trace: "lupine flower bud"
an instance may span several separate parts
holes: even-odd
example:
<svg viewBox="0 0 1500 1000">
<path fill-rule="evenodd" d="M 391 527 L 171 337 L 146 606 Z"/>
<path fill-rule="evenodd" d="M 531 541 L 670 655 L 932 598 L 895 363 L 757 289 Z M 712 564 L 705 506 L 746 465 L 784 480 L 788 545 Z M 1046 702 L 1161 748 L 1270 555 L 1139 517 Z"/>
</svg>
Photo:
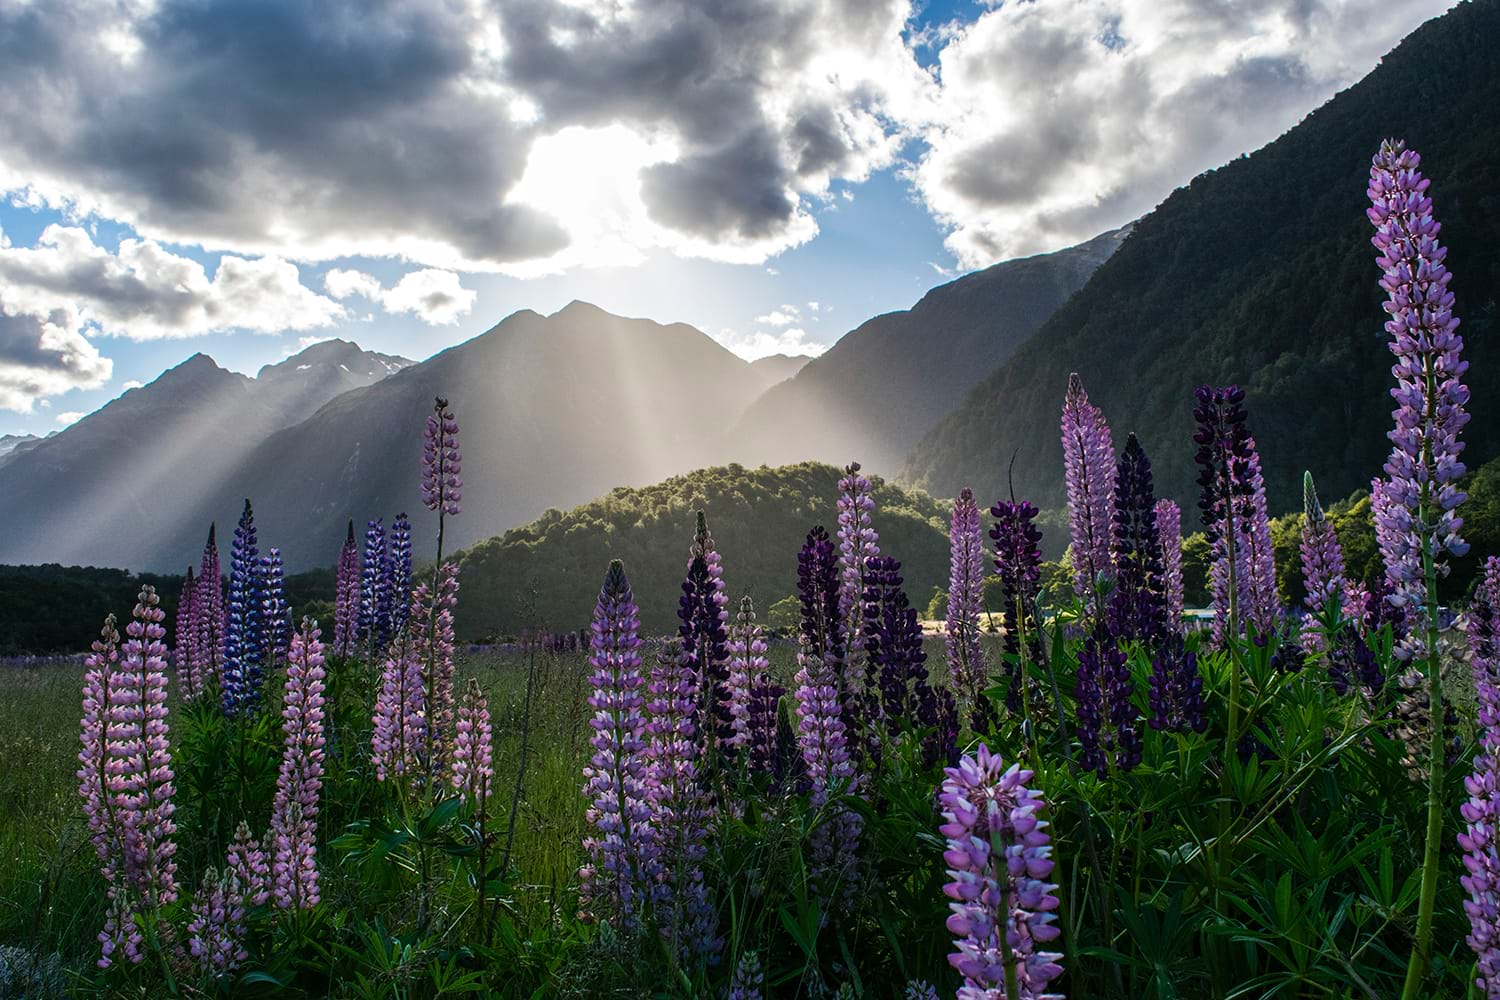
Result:
<svg viewBox="0 0 1500 1000">
<path fill-rule="evenodd" d="M 272 813 L 274 852 L 272 866 L 274 903 L 278 909 L 310 909 L 320 901 L 316 848 L 316 832 L 325 756 L 324 659 L 317 622 L 305 617 L 300 631 L 293 636 L 288 658 L 283 707 L 284 748 Z"/>
<path fill-rule="evenodd" d="M 263 577 L 258 556 L 257 535 L 251 503 L 247 498 L 234 536 L 225 635 L 225 651 L 221 691 L 225 715 L 232 717 L 252 713 L 260 703 L 266 652 Z"/>
<path fill-rule="evenodd" d="M 595 752 L 584 769 L 584 794 L 591 798 L 586 817 L 593 830 L 583 843 L 590 860 L 582 872 L 583 898 L 596 913 L 617 921 L 617 929 L 624 931 L 638 929 L 651 891 L 647 882 L 653 836 L 648 803 L 647 721 L 644 714 L 638 611 L 621 561 L 611 562 L 593 615 L 590 659 L 592 692 L 588 702 L 594 713 L 590 742 Z"/>
<path fill-rule="evenodd" d="M 1071 534 L 1071 552 L 1075 590 L 1092 612 L 1098 578 L 1113 572 L 1110 556 L 1113 515 L 1113 486 L 1115 463 L 1110 429 L 1100 409 L 1091 404 L 1079 376 L 1074 372 L 1069 377 L 1061 419 L 1061 428 Z"/>
<path fill-rule="evenodd" d="M 943 857 L 952 881 L 945 886 L 952 912 L 946 924 L 956 939 L 956 949 L 949 957 L 950 964 L 965 978 L 959 1000 L 999 1000 L 1007 995 L 1005 957 L 1007 950 L 1022 995 L 1014 1000 L 1061 1000 L 1060 995 L 1047 992 L 1047 985 L 1062 974 L 1061 955 L 1044 949 L 1061 934 L 1053 913 L 1058 907 L 1057 886 L 1047 881 L 1054 868 L 1046 822 L 1039 815 L 1047 808 L 1041 793 L 1026 786 L 1033 772 L 1009 767 L 982 742 L 975 756 L 962 758 L 956 767 L 947 768 L 938 801 L 944 822 L 938 830 L 948 841 Z"/>
<path fill-rule="evenodd" d="M 443 515 L 456 515 L 460 513 L 462 496 L 461 455 L 458 439 L 459 425 L 446 400 L 438 396 L 435 400 L 434 413 L 428 416 L 424 439 L 422 490 L 422 501 L 427 508 Z"/>
<path fill-rule="evenodd" d="M 1167 499 L 1157 500 L 1156 509 L 1157 531 L 1162 551 L 1164 589 L 1166 597 L 1168 626 L 1170 631 L 1181 632 L 1184 612 L 1184 588 L 1182 572 L 1182 552 L 1181 511 L 1176 503 Z"/>
<path fill-rule="evenodd" d="M 360 592 L 361 586 L 359 549 L 355 539 L 353 519 L 349 519 L 346 539 L 339 556 L 336 575 L 335 620 L 335 647 L 339 656 L 348 657 L 357 640 L 360 606 Z"/>
</svg>

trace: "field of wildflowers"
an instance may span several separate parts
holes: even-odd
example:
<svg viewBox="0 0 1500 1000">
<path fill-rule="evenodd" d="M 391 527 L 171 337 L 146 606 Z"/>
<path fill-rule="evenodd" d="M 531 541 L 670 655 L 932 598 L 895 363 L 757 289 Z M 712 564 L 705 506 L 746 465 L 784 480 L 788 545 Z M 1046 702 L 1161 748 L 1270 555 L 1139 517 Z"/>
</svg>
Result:
<svg viewBox="0 0 1500 1000">
<path fill-rule="evenodd" d="M 148 585 L 127 619 L 105 620 L 83 667 L 81 717 L 74 670 L 49 664 L 7 670 L 0 765 L 0 995 L 573 996 L 1020 998 L 1091 997 L 1500 997 L 1500 645 L 1500 558 L 1492 559 L 1456 631 L 1443 631 L 1436 586 L 1447 556 L 1462 556 L 1464 365 L 1438 227 L 1416 153 L 1388 141 L 1373 160 L 1369 191 L 1396 383 L 1390 458 L 1372 490 L 1384 575 L 1354 580 L 1308 473 L 1300 569 L 1308 599 L 1299 610 L 1281 601 L 1254 421 L 1241 388 L 1203 386 L 1191 400 L 1203 522 L 1212 551 L 1212 629 L 1184 627 L 1181 510 L 1154 495 L 1150 458 L 1132 433 L 1117 452 L 1108 419 L 1075 376 L 1061 401 L 1073 575 L 1065 593 L 1043 592 L 1037 507 L 1012 495 L 985 507 L 966 489 L 953 502 L 946 636 L 925 641 L 895 553 L 883 552 L 871 483 L 855 462 L 844 471 L 833 531 L 813 525 L 793 561 L 801 622 L 790 640 L 771 638 L 716 547 L 707 512 L 684 537 L 685 569 L 674 637 L 643 636 L 626 565 L 605 566 L 588 637 L 535 635 L 499 653 L 458 649 L 453 630 L 463 562 L 444 552 L 444 525 L 463 511 L 458 417 L 441 398 L 426 425 L 421 497 L 440 522 L 430 565 L 404 514 L 347 529 L 331 623 L 293 617 L 277 548 L 262 549 L 248 500 L 229 549 L 227 587 L 213 530 L 170 624 Z M 987 635 L 981 612 L 986 560 L 1001 581 L 1003 630 Z"/>
</svg>

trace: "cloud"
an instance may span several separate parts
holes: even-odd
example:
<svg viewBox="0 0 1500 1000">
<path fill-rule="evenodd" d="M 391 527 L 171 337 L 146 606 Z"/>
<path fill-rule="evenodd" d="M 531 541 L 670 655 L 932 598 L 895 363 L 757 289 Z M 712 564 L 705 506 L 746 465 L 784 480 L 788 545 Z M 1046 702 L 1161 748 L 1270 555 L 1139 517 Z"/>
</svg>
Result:
<svg viewBox="0 0 1500 1000">
<path fill-rule="evenodd" d="M 799 321 L 800 311 L 795 305 L 785 304 L 765 315 L 757 317 L 754 322 L 775 327 L 785 327 Z M 816 311 L 816 303 L 810 303 L 811 310 Z"/>
<path fill-rule="evenodd" d="M 328 272 L 324 279 L 325 287 L 333 297 L 341 299 L 356 295 L 378 303 L 389 313 L 412 313 L 431 325 L 449 325 L 470 312 L 477 296 L 476 291 L 462 287 L 459 276 L 450 271 L 429 268 L 404 274 L 392 288 L 386 288 L 373 276 L 361 271 L 335 269 Z"/>
<path fill-rule="evenodd" d="M 949 230 L 947 246 L 965 267 L 1072 244 L 1141 216 L 1193 176 L 1274 139 L 1316 106 L 1369 71 L 1404 34 L 1451 5 L 1452 0 L 1393 0 L 1373 19 L 1367 5 L 1349 0 L 1253 0 L 1221 9 L 1195 0 L 1051 0 L 997 5 L 966 25 L 950 25 L 940 36 L 941 97 L 922 135 L 927 146 L 908 176 L 934 216 Z"/>
<path fill-rule="evenodd" d="M 809 340 L 806 330 L 794 327 L 773 332 L 760 329 L 744 332 L 726 328 L 715 338 L 728 349 L 745 360 L 750 361 L 777 354 L 817 356 L 827 351 L 829 345 Z"/>
<path fill-rule="evenodd" d="M 56 414 L 55 419 L 58 424 L 65 427 L 71 425 L 84 417 L 86 413 L 82 411 L 67 411 Z"/>
<path fill-rule="evenodd" d="M 127 380 L 121 384 L 122 391 L 126 391 L 137 388 L 141 388 L 144 384 L 138 380 Z"/>
<path fill-rule="evenodd" d="M 112 373 L 112 362 L 102 356 L 77 330 L 77 316 L 68 310 L 59 310 L 49 315 L 39 316 L 13 310 L 4 297 L 0 297 L 0 408 L 22 413 L 32 412 L 36 401 L 47 402 L 43 397 L 60 394 L 69 390 L 96 388 L 107 383 Z"/>
</svg>

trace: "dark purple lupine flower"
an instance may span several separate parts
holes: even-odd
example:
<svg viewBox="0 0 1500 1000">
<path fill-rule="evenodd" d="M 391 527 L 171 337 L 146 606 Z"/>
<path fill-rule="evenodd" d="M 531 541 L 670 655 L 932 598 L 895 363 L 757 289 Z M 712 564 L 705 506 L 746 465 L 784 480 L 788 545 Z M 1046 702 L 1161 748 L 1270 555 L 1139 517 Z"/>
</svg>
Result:
<svg viewBox="0 0 1500 1000">
<path fill-rule="evenodd" d="M 1168 634 L 1168 626 L 1162 550 L 1156 520 L 1156 506 L 1150 462 L 1133 432 L 1128 438 L 1116 469 L 1112 553 L 1117 582 L 1109 600 L 1108 616 L 1111 630 L 1116 638 L 1158 643 Z"/>
<path fill-rule="evenodd" d="M 703 874 L 713 816 L 700 765 L 704 751 L 704 738 L 698 724 L 702 696 L 693 657 L 681 641 L 659 652 L 648 683 L 649 764 L 647 794 L 653 842 L 651 873 L 657 927 L 669 947 L 684 961 L 715 958 L 721 943 L 716 934 L 716 915 Z M 703 583 L 708 579 L 703 559 L 693 560 Z"/>
<path fill-rule="evenodd" d="M 225 653 L 221 684 L 221 694 L 225 715 L 232 717 L 252 713 L 260 703 L 266 655 L 266 641 L 264 617 L 264 578 L 258 558 L 257 535 L 251 503 L 246 499 L 233 543 L 225 636 Z"/>
<path fill-rule="evenodd" d="M 1205 536 L 1211 547 L 1215 640 L 1222 643 L 1239 631 L 1244 610 L 1240 596 L 1246 592 L 1248 567 L 1242 539 L 1245 524 L 1255 516 L 1249 465 L 1255 448 L 1247 427 L 1243 390 L 1237 386 L 1216 388 L 1205 385 L 1196 390 L 1194 442 L 1199 446 L 1194 459 L 1199 467 L 1200 509 Z"/>
<path fill-rule="evenodd" d="M 863 619 L 862 632 L 868 670 L 880 695 L 867 717 L 882 720 L 889 734 L 909 719 L 925 726 L 936 726 L 936 701 L 927 683 L 926 654 L 923 648 L 920 622 L 902 587 L 901 563 L 887 555 L 868 558 L 864 572 Z"/>
<path fill-rule="evenodd" d="M 196 584 L 194 569 L 189 565 L 179 596 L 177 615 L 174 622 L 175 644 L 172 657 L 177 671 L 179 687 L 184 701 L 190 701 L 201 695 L 203 688 L 203 680 L 200 670 L 200 659 L 195 646 L 197 635 L 197 613 L 194 605 Z"/>
<path fill-rule="evenodd" d="M 348 657 L 357 639 L 360 607 L 360 561 L 359 548 L 355 538 L 353 518 L 348 521 L 347 535 L 338 560 L 336 576 L 335 620 L 335 647 L 341 657 Z"/>
<path fill-rule="evenodd" d="M 316 855 L 316 836 L 325 756 L 324 659 L 317 622 L 304 617 L 300 631 L 293 635 L 288 655 L 283 704 L 284 747 L 272 812 L 273 857 L 272 868 L 274 904 L 279 909 L 310 909 L 321 900 Z"/>
<path fill-rule="evenodd" d="M 1500 605 L 1500 558 L 1490 557 L 1486 564 L 1486 579 L 1481 582 L 1470 608 L 1468 631 L 1472 668 L 1478 704 L 1479 750 L 1474 759 L 1473 772 L 1464 781 L 1470 800 L 1460 808 L 1467 828 L 1457 838 L 1465 854 L 1461 884 L 1470 897 L 1463 902 L 1471 927 L 1466 941 L 1477 956 L 1476 985 L 1489 998 L 1500 996 L 1500 617 L 1496 610 Z"/>
<path fill-rule="evenodd" d="M 729 665 L 727 624 L 727 596 L 723 582 L 721 558 L 706 524 L 705 512 L 699 511 L 687 575 L 682 587 L 683 595 L 679 603 L 679 635 L 684 653 L 692 657 L 692 667 L 698 674 L 706 711 L 705 720 L 711 719 L 714 725 L 703 734 L 719 747 L 732 738 L 732 718 L 730 714 Z"/>
<path fill-rule="evenodd" d="M 1299 547 L 1306 594 L 1306 605 L 1311 617 L 1318 618 L 1328 611 L 1338 612 L 1341 608 L 1346 587 L 1342 550 L 1333 526 L 1328 520 L 1319 501 L 1311 473 L 1304 472 L 1304 518 Z M 1325 645 L 1323 636 L 1316 629 L 1305 632 L 1305 643 L 1317 651 Z"/>
<path fill-rule="evenodd" d="M 202 679 L 205 691 L 221 684 L 226 626 L 226 616 L 220 560 L 216 543 L 216 528 L 212 523 L 201 559 L 194 605 L 197 634 L 195 650 L 199 660 L 198 675 Z"/>
<path fill-rule="evenodd" d="M 1385 326 L 1396 361 L 1392 369 L 1397 385 L 1390 391 L 1396 403 L 1391 455 L 1385 466 L 1388 504 L 1375 512 L 1384 530 L 1382 553 L 1396 589 L 1392 599 L 1419 608 L 1426 602 L 1426 559 L 1432 559 L 1441 575 L 1446 573 L 1445 555 L 1463 556 L 1469 549 L 1459 534 L 1463 523 L 1456 510 L 1467 497 L 1457 486 L 1466 469 L 1460 458 L 1465 444 L 1458 439 L 1469 418 L 1465 409 L 1470 394 L 1462 379 L 1468 366 L 1461 356 L 1463 346 L 1445 262 L 1447 249 L 1437 241 L 1441 226 L 1433 216 L 1428 180 L 1420 172 L 1421 157 L 1398 140 L 1386 140 L 1372 161 L 1368 193 L 1372 206 L 1367 213 L 1377 232 L 1371 241 L 1380 252 L 1381 286 L 1390 296 L 1382 305 L 1390 317 Z"/>
<path fill-rule="evenodd" d="M 377 518 L 369 520 L 365 536 L 361 572 L 361 588 L 359 622 L 359 632 L 367 644 L 372 657 L 391 640 L 391 598 L 387 565 L 388 554 L 383 519 Z"/>
<path fill-rule="evenodd" d="M 995 545 L 995 567 L 1001 580 L 1004 605 L 1004 648 L 1009 658 L 1019 658 L 1018 665 L 1012 667 L 1007 704 L 1012 712 L 1020 711 L 1023 705 L 1024 664 L 1039 661 L 1041 657 L 1036 601 L 1040 575 L 1042 533 L 1033 525 L 1039 509 L 1027 501 L 999 501 L 989 512 L 996 521 L 989 534 Z"/>
<path fill-rule="evenodd" d="M 1110 429 L 1100 409 L 1091 404 L 1077 372 L 1069 375 L 1061 421 L 1061 428 L 1071 534 L 1071 553 L 1075 590 L 1092 612 L 1098 579 L 1114 571 L 1110 561 L 1113 514 L 1113 483 L 1115 464 Z"/>
<path fill-rule="evenodd" d="M 1162 551 L 1164 589 L 1166 598 L 1168 628 L 1174 632 L 1181 632 L 1184 610 L 1184 588 L 1182 572 L 1182 551 L 1181 512 L 1177 504 L 1170 499 L 1157 500 L 1156 509 L 1157 532 Z"/>
<path fill-rule="evenodd" d="M 741 956 L 736 965 L 725 1000 L 764 1000 L 765 976 L 763 967 L 757 951 L 745 951 Z"/>
<path fill-rule="evenodd" d="M 1149 692 L 1151 715 L 1149 723 L 1153 729 L 1175 732 L 1204 732 L 1208 726 L 1204 711 L 1203 684 L 1198 667 L 1196 653 L 1187 649 L 1180 632 L 1173 632 L 1158 648 L 1154 657 Z"/>
<path fill-rule="evenodd" d="M 948 840 L 943 857 L 951 880 L 943 889 L 952 902 L 947 927 L 956 939 L 956 950 L 948 956 L 950 964 L 965 978 L 958 1000 L 1006 1000 L 1014 989 L 1016 1000 L 1061 1000 L 1060 994 L 1048 992 L 1048 984 L 1062 974 L 1061 955 L 1045 948 L 1061 934 L 1053 913 L 1060 905 L 1055 886 L 1047 881 L 1054 868 L 1042 794 L 1026 786 L 1034 772 L 1006 765 L 981 742 L 974 757 L 965 757 L 948 770 L 938 799 L 943 822 L 938 831 Z"/>
<path fill-rule="evenodd" d="M 622 562 L 613 560 L 607 573 L 593 615 L 590 663 L 592 692 L 588 702 L 594 712 L 590 742 L 594 752 L 584 771 L 584 794 L 590 799 L 586 817 L 592 829 L 583 844 L 590 859 L 582 871 L 583 898 L 594 914 L 616 921 L 617 930 L 632 931 L 640 926 L 651 891 L 647 883 L 652 863 L 647 748 L 647 732 L 638 612 Z"/>
<path fill-rule="evenodd" d="M 981 627 L 984 545 L 979 511 L 971 490 L 965 487 L 955 501 L 950 526 L 950 580 L 946 637 L 946 650 L 950 676 L 972 711 L 988 700 L 982 695 L 988 680 L 981 637 Z"/>
<path fill-rule="evenodd" d="M 1106 628 L 1100 625 L 1086 640 L 1080 651 L 1075 694 L 1078 739 L 1082 750 L 1080 762 L 1085 769 L 1093 770 L 1102 778 L 1108 776 L 1111 770 L 1130 771 L 1141 761 L 1141 743 L 1136 726 L 1139 714 L 1132 700 L 1134 689 L 1127 656 Z"/>
<path fill-rule="evenodd" d="M 412 587 L 412 558 L 411 523 L 405 512 L 398 514 L 392 525 L 388 538 L 389 551 L 385 566 L 386 575 L 385 588 L 389 596 L 392 633 L 397 632 L 406 626 L 406 619 L 410 611 L 410 595 Z"/>
<path fill-rule="evenodd" d="M 265 658 L 268 666 L 285 658 L 290 646 L 292 635 L 291 610 L 286 598 L 284 564 L 280 549 L 272 547 L 267 555 L 262 557 L 260 562 L 262 603 L 262 618 L 265 635 Z"/>
</svg>

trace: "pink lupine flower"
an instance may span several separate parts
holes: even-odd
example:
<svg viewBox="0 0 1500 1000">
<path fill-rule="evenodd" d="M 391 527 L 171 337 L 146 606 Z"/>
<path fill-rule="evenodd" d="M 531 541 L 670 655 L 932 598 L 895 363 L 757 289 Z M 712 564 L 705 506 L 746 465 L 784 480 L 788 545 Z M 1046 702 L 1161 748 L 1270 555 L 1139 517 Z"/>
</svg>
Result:
<svg viewBox="0 0 1500 1000">
<path fill-rule="evenodd" d="M 381 686 L 373 712 L 371 745 L 377 780 L 384 781 L 418 771 L 426 752 L 427 734 L 421 631 L 428 619 L 423 609 L 428 598 L 428 588 L 422 584 L 413 594 L 413 609 L 408 628 L 397 637 L 384 661 Z"/>
<path fill-rule="evenodd" d="M 477 680 L 470 678 L 458 710 L 450 781 L 453 788 L 464 801 L 472 804 L 476 813 L 483 811 L 486 806 L 493 777 L 493 743 L 491 719 L 487 704 Z"/>
<path fill-rule="evenodd" d="M 317 905 L 320 899 L 316 849 L 317 820 L 324 765 L 324 657 L 317 622 L 305 617 L 301 630 L 292 637 L 288 656 L 283 703 L 284 748 L 272 814 L 273 854 L 272 869 L 274 902 L 278 909 L 307 909 Z"/>
<path fill-rule="evenodd" d="M 438 569 L 438 597 L 434 608 L 426 608 L 428 591 L 425 586 L 417 588 L 418 600 L 413 601 L 412 618 L 422 630 L 419 658 L 426 668 L 426 742 L 430 744 L 431 766 L 433 774 L 440 774 L 447 766 L 449 734 L 454 725 L 454 692 L 455 660 L 454 613 L 457 604 L 459 585 L 459 564 L 447 561 Z"/>
<path fill-rule="evenodd" d="M 111 706 L 109 684 L 117 669 L 119 636 L 114 615 L 110 614 L 106 619 L 99 638 L 93 641 L 90 654 L 86 659 L 82 703 L 80 767 L 76 773 L 92 842 L 106 879 L 113 881 L 120 858 L 120 833 L 110 809 L 108 777 L 111 762 L 105 740 L 106 725 Z"/>
<path fill-rule="evenodd" d="M 269 900 L 271 888 L 271 869 L 266 853 L 259 842 L 252 837 L 248 825 L 242 820 L 238 825 L 227 855 L 226 870 L 234 874 L 239 881 L 247 903 L 252 906 L 263 906 Z"/>
</svg>

